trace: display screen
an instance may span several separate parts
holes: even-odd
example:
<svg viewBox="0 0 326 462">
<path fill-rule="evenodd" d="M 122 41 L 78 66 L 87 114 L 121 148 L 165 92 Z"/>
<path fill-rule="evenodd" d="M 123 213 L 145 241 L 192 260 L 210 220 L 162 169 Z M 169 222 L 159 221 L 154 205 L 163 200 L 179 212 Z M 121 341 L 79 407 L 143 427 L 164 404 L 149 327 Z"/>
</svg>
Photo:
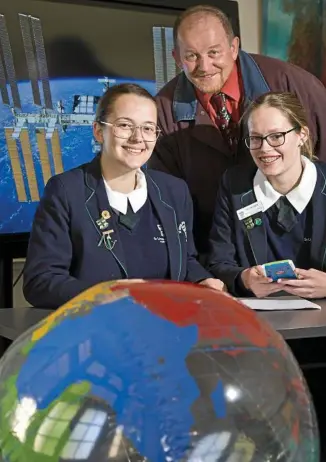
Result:
<svg viewBox="0 0 326 462">
<path fill-rule="evenodd" d="M 100 151 L 92 136 L 92 126 L 98 100 L 108 86 L 123 82 L 138 82 L 154 95 L 168 81 L 174 77 L 178 71 L 172 57 L 173 41 L 172 28 L 177 15 L 188 6 L 196 4 L 196 0 L 147 0 L 152 6 L 139 6 L 144 0 L 128 0 L 121 2 L 88 0 L 8 0 L 0 3 L 0 236 L 15 236 L 30 232 L 35 211 L 48 179 L 54 175 L 73 168 L 91 160 Z M 221 0 L 217 4 L 231 19 L 235 32 L 239 36 L 239 22 L 237 1 Z M 216 4 L 215 0 L 207 0 L 209 4 Z"/>
<path fill-rule="evenodd" d="M 46 183 L 51 176 L 75 167 L 91 160 L 99 150 L 92 136 L 92 125 L 98 100 L 107 86 L 122 82 L 138 82 L 153 94 L 176 74 L 176 67 L 171 55 L 173 42 L 172 27 L 178 11 L 154 8 L 94 3 L 82 4 L 36 0 L 11 0 L 0 5 L 0 234 L 26 233 L 30 231 L 36 208 Z"/>
</svg>

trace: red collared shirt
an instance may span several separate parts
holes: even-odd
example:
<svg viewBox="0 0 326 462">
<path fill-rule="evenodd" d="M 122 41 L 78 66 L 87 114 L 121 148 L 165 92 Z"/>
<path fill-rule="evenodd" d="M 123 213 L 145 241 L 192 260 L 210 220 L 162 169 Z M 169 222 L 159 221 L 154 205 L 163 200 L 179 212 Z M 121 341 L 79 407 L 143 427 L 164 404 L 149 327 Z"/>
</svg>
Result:
<svg viewBox="0 0 326 462">
<path fill-rule="evenodd" d="M 241 76 L 239 75 L 237 63 L 235 63 L 228 79 L 225 83 L 221 90 L 226 96 L 226 103 L 227 109 L 231 116 L 232 122 L 238 123 L 240 119 L 240 103 L 243 95 L 242 84 Z M 210 102 L 212 94 L 208 94 L 203 92 L 196 88 L 195 90 L 197 98 L 213 122 L 216 123 L 216 112 Z"/>
</svg>

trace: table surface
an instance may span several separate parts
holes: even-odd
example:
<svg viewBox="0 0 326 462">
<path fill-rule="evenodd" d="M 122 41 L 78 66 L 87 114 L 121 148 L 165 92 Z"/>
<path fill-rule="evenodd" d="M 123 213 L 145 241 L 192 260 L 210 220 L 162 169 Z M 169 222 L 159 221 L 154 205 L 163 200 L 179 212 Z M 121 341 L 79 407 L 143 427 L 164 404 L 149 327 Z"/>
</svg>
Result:
<svg viewBox="0 0 326 462">
<path fill-rule="evenodd" d="M 321 310 L 314 310 L 308 309 L 302 310 L 280 311 L 261 311 L 257 313 L 268 321 L 285 339 L 294 339 L 326 336 L 326 299 L 313 301 L 321 306 Z M 23 332 L 40 321 L 52 312 L 52 310 L 31 308 L 11 308 L 7 309 L 0 309 L 0 336 L 12 340 L 16 339 Z"/>
</svg>

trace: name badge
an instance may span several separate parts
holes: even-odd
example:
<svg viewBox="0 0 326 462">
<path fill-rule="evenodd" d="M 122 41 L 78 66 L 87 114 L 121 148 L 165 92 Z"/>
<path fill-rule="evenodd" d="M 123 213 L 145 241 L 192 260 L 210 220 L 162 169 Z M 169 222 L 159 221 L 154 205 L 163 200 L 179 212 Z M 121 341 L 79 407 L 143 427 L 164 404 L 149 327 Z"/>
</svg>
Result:
<svg viewBox="0 0 326 462">
<path fill-rule="evenodd" d="M 263 206 L 261 202 L 256 202 L 254 203 L 249 205 L 245 207 L 238 210 L 237 209 L 237 214 L 240 221 L 246 219 L 246 218 L 263 211 Z"/>
</svg>

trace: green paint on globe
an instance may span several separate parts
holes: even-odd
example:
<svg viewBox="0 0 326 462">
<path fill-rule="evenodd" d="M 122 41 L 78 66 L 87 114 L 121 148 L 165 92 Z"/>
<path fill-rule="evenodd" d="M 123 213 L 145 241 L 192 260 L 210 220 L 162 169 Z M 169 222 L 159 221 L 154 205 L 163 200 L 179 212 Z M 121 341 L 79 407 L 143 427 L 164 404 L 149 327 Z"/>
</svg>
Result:
<svg viewBox="0 0 326 462">
<path fill-rule="evenodd" d="M 26 403 L 19 402 L 16 384 L 18 375 L 10 377 L 2 386 L 2 404 L 0 412 L 1 426 L 2 430 L 1 434 L 0 445 L 4 456 L 14 462 L 59 462 L 65 446 L 69 440 L 71 435 L 71 431 L 69 424 L 79 410 L 84 397 L 89 394 L 91 387 L 89 383 L 85 381 L 70 385 L 58 398 L 54 400 L 48 408 L 31 412 L 28 420 L 28 411 L 33 403 L 29 402 L 28 408 Z M 26 424 L 27 432 L 22 425 L 18 426 L 15 422 L 15 416 L 24 411 L 26 415 Z M 22 409 L 17 409 L 20 404 Z"/>
</svg>

